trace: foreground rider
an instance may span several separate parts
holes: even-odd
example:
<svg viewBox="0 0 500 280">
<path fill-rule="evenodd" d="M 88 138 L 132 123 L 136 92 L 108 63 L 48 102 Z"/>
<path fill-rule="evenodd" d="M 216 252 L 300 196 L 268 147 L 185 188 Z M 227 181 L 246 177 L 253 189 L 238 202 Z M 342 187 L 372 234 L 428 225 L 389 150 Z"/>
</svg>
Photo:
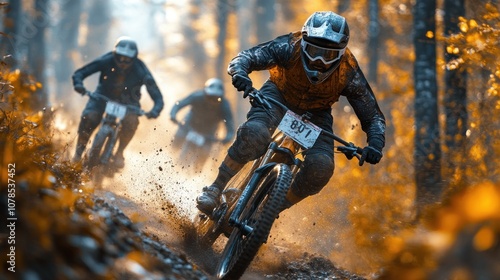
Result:
<svg viewBox="0 0 500 280">
<path fill-rule="evenodd" d="M 222 80 L 215 78 L 211 78 L 206 81 L 203 89 L 197 90 L 175 104 L 172 108 L 170 114 L 170 119 L 175 122 L 178 112 L 189 105 L 190 108 L 183 121 L 185 125 L 180 126 L 174 138 L 173 147 L 177 149 L 181 148 L 190 129 L 210 138 L 214 138 L 220 124 L 224 123 L 226 135 L 221 142 L 228 143 L 233 139 L 235 131 L 233 118 L 229 103 L 224 96 L 224 86 Z M 205 150 L 210 150 L 211 140 L 203 146 Z"/>
<path fill-rule="evenodd" d="M 72 75 L 74 90 L 83 95 L 87 92 L 82 81 L 87 77 L 95 73 L 100 72 L 99 82 L 95 92 L 123 104 L 132 105 L 140 107 L 141 88 L 144 84 L 150 96 L 154 102 L 154 106 L 150 111 L 146 113 L 147 118 L 157 118 L 164 107 L 163 97 L 152 75 L 144 63 L 138 57 L 138 50 L 136 42 L 128 37 L 120 37 L 115 44 L 114 50 L 105 54 L 79 69 Z M 99 124 L 105 111 L 106 101 L 98 98 L 90 98 L 81 116 L 81 120 L 78 129 L 78 137 L 75 155 L 72 161 L 80 161 L 91 134 Z M 119 136 L 119 145 L 116 153 L 114 157 L 114 163 L 116 167 L 122 168 L 124 165 L 124 159 L 123 152 L 131 140 L 139 124 L 138 116 L 134 114 L 127 114 L 122 123 L 122 129 Z"/>
<path fill-rule="evenodd" d="M 373 164 L 378 163 L 382 157 L 382 150 L 385 144 L 385 118 L 379 107 L 374 95 L 355 58 L 347 46 L 349 39 L 349 29 L 345 18 L 331 11 L 313 13 L 305 23 L 301 31 L 280 36 L 273 40 L 240 52 L 229 64 L 228 72 L 232 77 L 232 82 L 236 89 L 244 92 L 244 98 L 252 90 L 253 84 L 248 75 L 251 71 L 268 69 L 270 76 L 260 89 L 261 94 L 278 100 L 299 115 L 308 112 L 312 113 L 311 121 L 326 131 L 332 132 L 333 118 L 331 114 L 331 106 L 342 96 L 346 97 L 360 121 L 362 129 L 367 134 L 367 143 L 360 160 Z M 208 215 L 218 205 L 220 194 L 229 180 L 249 161 L 256 159 L 265 153 L 273 132 L 284 114 L 282 109 L 271 103 L 272 109 L 268 109 L 261 105 L 253 106 L 247 115 L 247 121 L 238 128 L 236 138 L 219 168 L 219 172 L 213 184 L 203 188 L 203 192 L 197 199 L 197 208 Z M 328 182 L 334 171 L 334 155 L 333 139 L 321 134 L 313 147 L 306 151 L 303 164 L 286 196 L 285 209 L 307 197 L 318 193 Z"/>
</svg>

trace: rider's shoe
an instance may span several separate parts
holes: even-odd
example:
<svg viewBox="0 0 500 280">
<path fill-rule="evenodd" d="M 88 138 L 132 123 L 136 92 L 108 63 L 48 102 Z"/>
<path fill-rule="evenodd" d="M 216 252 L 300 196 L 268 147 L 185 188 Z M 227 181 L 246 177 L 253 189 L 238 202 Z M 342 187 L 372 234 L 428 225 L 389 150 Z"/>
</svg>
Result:
<svg viewBox="0 0 500 280">
<path fill-rule="evenodd" d="M 115 167 L 120 168 L 120 169 L 124 167 L 124 164 L 125 160 L 123 155 L 122 154 L 118 154 L 114 156 L 113 162 L 115 166 Z"/>
<path fill-rule="evenodd" d="M 214 184 L 210 185 L 212 186 L 204 187 L 201 195 L 197 197 L 196 202 L 197 200 L 197 208 L 202 212 L 208 215 L 210 215 L 213 211 L 213 209 L 217 207 L 219 203 L 221 192 L 219 188 Z"/>
</svg>

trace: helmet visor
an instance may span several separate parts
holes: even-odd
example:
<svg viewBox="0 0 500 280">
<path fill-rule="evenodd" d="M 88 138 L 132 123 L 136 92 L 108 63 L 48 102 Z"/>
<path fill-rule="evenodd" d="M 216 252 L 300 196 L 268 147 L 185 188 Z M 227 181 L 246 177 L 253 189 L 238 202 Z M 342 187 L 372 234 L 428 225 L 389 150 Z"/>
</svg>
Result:
<svg viewBox="0 0 500 280">
<path fill-rule="evenodd" d="M 345 52 L 345 48 L 338 49 L 326 48 L 321 47 L 311 43 L 303 39 L 301 44 L 303 51 L 308 58 L 312 61 L 320 60 L 326 65 L 331 64 L 340 59 Z"/>
<path fill-rule="evenodd" d="M 122 55 L 116 55 L 116 56 L 118 63 L 123 63 L 127 64 L 132 63 L 132 62 L 134 59 L 130 57 Z"/>
</svg>

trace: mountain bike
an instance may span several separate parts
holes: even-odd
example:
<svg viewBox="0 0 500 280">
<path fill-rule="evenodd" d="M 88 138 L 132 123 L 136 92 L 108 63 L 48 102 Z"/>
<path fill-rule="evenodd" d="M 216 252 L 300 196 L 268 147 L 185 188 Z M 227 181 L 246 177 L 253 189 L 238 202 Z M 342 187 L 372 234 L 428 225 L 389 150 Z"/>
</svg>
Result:
<svg viewBox="0 0 500 280">
<path fill-rule="evenodd" d="M 344 140 L 332 133 L 323 130 L 310 121 L 311 114 L 297 115 L 280 102 L 269 97 L 262 96 L 256 89 L 249 95 L 252 105 L 256 102 L 270 108 L 269 101 L 280 107 L 286 112 L 275 132 L 266 152 L 263 156 L 246 165 L 228 184 L 221 196 L 219 205 L 209 216 L 199 211 L 194 220 L 196 242 L 203 247 L 211 247 L 222 234 L 228 238 L 217 265 L 216 274 L 219 279 L 238 279 L 250 264 L 261 246 L 266 242 L 273 224 L 283 207 L 286 195 L 294 178 L 300 169 L 304 158 L 304 152 L 313 146 L 320 134 L 326 135 L 342 145 L 335 146 L 336 152 L 345 154 L 348 159 L 357 158 L 363 164 L 361 158 L 362 148 Z"/>
<path fill-rule="evenodd" d="M 216 136 L 208 134 L 208 135 L 198 131 L 192 128 L 189 124 L 181 122 L 175 119 L 174 118 L 173 122 L 179 126 L 179 129 L 185 130 L 186 132 L 185 138 L 179 153 L 179 164 L 189 167 L 189 171 L 201 171 L 209 157 L 212 149 L 213 144 L 218 143 L 222 143 L 223 140 L 216 137 Z"/>
<path fill-rule="evenodd" d="M 107 97 L 99 93 L 87 91 L 86 94 L 91 98 L 96 98 L 106 101 L 106 105 L 104 115 L 90 147 L 83 162 L 84 167 L 88 170 L 92 170 L 97 167 L 106 167 L 108 170 L 96 170 L 100 172 L 94 172 L 94 181 L 99 184 L 102 180 L 103 173 L 114 174 L 112 165 L 110 167 L 110 160 L 113 156 L 118 137 L 122 127 L 122 122 L 128 114 L 134 114 L 141 116 L 146 113 L 138 106 L 122 104 Z"/>
</svg>

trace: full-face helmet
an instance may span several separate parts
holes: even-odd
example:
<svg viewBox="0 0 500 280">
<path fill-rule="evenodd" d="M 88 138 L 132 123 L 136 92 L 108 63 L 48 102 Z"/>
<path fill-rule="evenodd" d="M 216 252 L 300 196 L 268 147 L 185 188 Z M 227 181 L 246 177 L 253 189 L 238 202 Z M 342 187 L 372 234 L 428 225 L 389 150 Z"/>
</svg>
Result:
<svg viewBox="0 0 500 280">
<path fill-rule="evenodd" d="M 320 83 L 327 79 L 338 66 L 345 51 L 349 40 L 349 28 L 345 18 L 330 11 L 321 11 L 313 14 L 307 19 L 302 29 L 301 54 L 303 65 L 308 78 L 311 83 L 316 84 Z"/>
<path fill-rule="evenodd" d="M 116 42 L 114 47 L 113 54 L 115 61 L 120 68 L 125 69 L 129 67 L 134 61 L 138 55 L 138 50 L 136 42 L 129 37 L 123 36 L 118 38 Z"/>
<path fill-rule="evenodd" d="M 224 94 L 224 86 L 222 80 L 217 78 L 211 78 L 206 81 L 204 87 L 204 92 L 207 97 L 216 101 L 220 101 Z"/>
</svg>

